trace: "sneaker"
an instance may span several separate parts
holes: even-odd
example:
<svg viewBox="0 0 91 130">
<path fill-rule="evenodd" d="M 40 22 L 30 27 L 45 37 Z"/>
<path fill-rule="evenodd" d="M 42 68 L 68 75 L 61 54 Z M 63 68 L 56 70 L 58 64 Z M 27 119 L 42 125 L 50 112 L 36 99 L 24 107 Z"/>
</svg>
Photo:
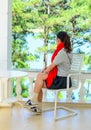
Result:
<svg viewBox="0 0 91 130">
<path fill-rule="evenodd" d="M 27 107 L 31 107 L 29 106 L 33 107 L 31 106 L 37 106 L 39 104 L 36 104 L 32 103 L 30 99 L 24 104 L 25 109 Z"/>
<path fill-rule="evenodd" d="M 29 111 L 30 109 L 33 113 L 37 114 L 41 114 L 42 112 L 38 107 L 34 106 L 30 107 Z"/>
</svg>

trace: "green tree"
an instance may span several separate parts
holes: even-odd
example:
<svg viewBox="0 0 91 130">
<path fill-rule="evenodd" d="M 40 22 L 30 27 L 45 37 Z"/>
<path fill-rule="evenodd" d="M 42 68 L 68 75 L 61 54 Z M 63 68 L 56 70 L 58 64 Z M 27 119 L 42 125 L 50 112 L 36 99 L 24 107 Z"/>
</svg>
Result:
<svg viewBox="0 0 91 130">
<path fill-rule="evenodd" d="M 75 36 L 78 36 L 79 38 L 79 32 L 81 32 L 87 30 L 91 27 L 91 23 L 90 25 L 91 21 L 91 17 L 90 19 L 91 15 L 91 4 L 90 0 L 81 0 L 79 1 L 71 0 L 69 3 L 70 8 L 67 13 L 67 14 L 71 14 L 67 16 L 68 20 L 68 24 L 71 24 L 72 28 L 72 38 L 74 39 Z"/>
<path fill-rule="evenodd" d="M 30 12 L 26 11 L 27 3 L 21 0 L 13 0 L 12 9 L 12 58 L 13 68 L 28 68 L 31 66 L 27 65 L 30 63 L 28 62 L 34 60 L 39 57 L 36 55 L 32 55 L 30 51 L 29 52 L 29 47 L 27 42 L 26 39 L 27 34 L 31 31 L 29 31 L 31 27 L 29 26 L 31 26 L 29 19 L 29 13 Z"/>
</svg>

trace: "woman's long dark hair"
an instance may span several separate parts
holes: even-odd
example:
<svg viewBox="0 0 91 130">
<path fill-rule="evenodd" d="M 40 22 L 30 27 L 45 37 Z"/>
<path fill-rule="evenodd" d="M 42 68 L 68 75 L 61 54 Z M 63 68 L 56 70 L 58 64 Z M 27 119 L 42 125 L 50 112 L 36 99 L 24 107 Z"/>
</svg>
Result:
<svg viewBox="0 0 91 130">
<path fill-rule="evenodd" d="M 59 38 L 63 43 L 64 41 L 64 45 L 67 52 L 71 52 L 72 50 L 71 44 L 70 37 L 66 32 L 62 31 L 60 31 L 59 33 L 58 31 L 57 38 Z"/>
</svg>

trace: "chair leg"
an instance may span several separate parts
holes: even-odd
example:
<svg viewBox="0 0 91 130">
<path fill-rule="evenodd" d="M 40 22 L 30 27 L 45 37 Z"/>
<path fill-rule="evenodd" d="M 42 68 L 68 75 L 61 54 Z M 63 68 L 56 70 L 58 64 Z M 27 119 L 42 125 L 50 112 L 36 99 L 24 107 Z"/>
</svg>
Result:
<svg viewBox="0 0 91 130">
<path fill-rule="evenodd" d="M 57 107 L 57 96 L 58 92 L 55 93 L 55 98 L 54 111 L 54 119 L 56 119 Z"/>
<path fill-rule="evenodd" d="M 42 101 L 46 101 L 47 93 L 47 89 L 43 88 L 42 87 L 43 97 Z"/>
<path fill-rule="evenodd" d="M 69 108 L 62 106 L 57 107 L 56 105 L 56 109 L 62 109 L 68 111 L 69 113 L 63 116 L 61 116 L 57 117 L 57 110 L 54 110 L 54 117 L 55 121 L 61 119 L 62 119 L 73 116 L 77 115 L 77 113 L 73 110 Z"/>
<path fill-rule="evenodd" d="M 57 98 L 59 90 L 57 91 L 56 89 L 55 93 L 55 97 L 54 108 L 50 108 L 42 111 L 44 112 L 52 110 L 54 110 L 54 119 L 55 121 L 61 119 L 65 118 L 76 115 L 78 114 L 71 109 L 63 106 L 57 106 L 58 102 L 57 104 L 57 100 L 58 96 Z M 57 113 L 57 109 L 63 109 L 69 112 L 69 113 L 63 116 L 59 116 L 58 118 Z"/>
<path fill-rule="evenodd" d="M 75 113 L 74 110 L 71 109 L 63 106 L 57 106 L 57 98 L 58 92 L 57 90 L 55 94 L 55 98 L 54 111 L 54 119 L 55 121 L 61 119 L 66 118 L 72 116 L 77 115 L 76 111 Z M 69 112 L 69 113 L 63 116 L 57 117 L 57 109 L 63 109 Z"/>
</svg>

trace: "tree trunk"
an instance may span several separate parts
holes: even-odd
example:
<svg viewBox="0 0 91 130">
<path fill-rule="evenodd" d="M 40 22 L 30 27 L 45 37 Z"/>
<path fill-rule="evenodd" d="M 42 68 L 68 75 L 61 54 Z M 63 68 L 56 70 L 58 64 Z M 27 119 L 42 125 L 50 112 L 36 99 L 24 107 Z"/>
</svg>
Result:
<svg viewBox="0 0 91 130">
<path fill-rule="evenodd" d="M 44 28 L 44 46 L 48 46 L 48 29 L 46 25 Z M 44 13 L 46 14 L 50 14 L 50 5 L 46 5 L 46 2 L 49 2 L 51 0 L 45 0 L 44 3 L 45 7 L 46 6 L 48 7 L 46 8 Z M 44 68 L 48 67 L 47 66 L 47 52 L 44 52 L 44 60 L 43 58 L 44 64 Z"/>
<path fill-rule="evenodd" d="M 44 30 L 44 46 L 48 46 L 47 39 L 47 27 L 45 25 Z M 44 57 L 43 62 L 44 60 L 44 69 L 47 65 L 47 52 L 44 52 Z"/>
<path fill-rule="evenodd" d="M 73 16 L 71 21 L 72 25 L 72 44 L 73 46 L 73 42 L 75 34 L 75 30 L 76 20 L 75 16 L 74 17 Z"/>
</svg>

